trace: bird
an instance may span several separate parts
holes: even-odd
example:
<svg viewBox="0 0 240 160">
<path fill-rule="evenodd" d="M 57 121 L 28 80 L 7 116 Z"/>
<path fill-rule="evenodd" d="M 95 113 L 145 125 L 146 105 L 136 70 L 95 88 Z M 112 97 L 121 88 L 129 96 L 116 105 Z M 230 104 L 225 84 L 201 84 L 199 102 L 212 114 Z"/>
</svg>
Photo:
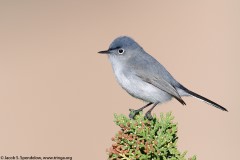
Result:
<svg viewBox="0 0 240 160">
<path fill-rule="evenodd" d="M 107 50 L 100 51 L 97 53 L 103 54 L 107 54 L 117 81 L 123 89 L 127 92 L 132 96 L 145 102 L 147 102 L 147 104 L 140 108 L 135 110 L 134 109 L 130 109 L 129 117 L 133 119 L 138 114 L 148 107 L 152 105 L 152 106 L 146 113 L 144 117 L 147 119 L 152 120 L 153 118 L 151 114 L 152 110 L 158 105 L 169 101 L 174 98 L 178 101 L 183 105 L 187 105 L 186 104 L 182 97 L 187 96 L 191 96 L 196 98 L 207 103 L 212 106 L 217 108 L 223 111 L 228 111 L 227 109 L 216 103 L 188 89 L 181 84 L 167 71 L 165 67 L 143 49 L 135 40 L 130 37 L 126 36 L 121 36 L 114 39 Z"/>
</svg>

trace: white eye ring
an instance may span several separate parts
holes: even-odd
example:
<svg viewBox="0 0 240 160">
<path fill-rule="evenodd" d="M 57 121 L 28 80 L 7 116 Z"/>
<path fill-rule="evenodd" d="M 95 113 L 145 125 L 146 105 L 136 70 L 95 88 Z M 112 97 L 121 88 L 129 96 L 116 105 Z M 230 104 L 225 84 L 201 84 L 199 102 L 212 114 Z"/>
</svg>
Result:
<svg viewBox="0 0 240 160">
<path fill-rule="evenodd" d="M 123 54 L 125 52 L 123 48 L 119 48 L 121 49 L 118 49 L 118 53 L 121 54 Z"/>
</svg>

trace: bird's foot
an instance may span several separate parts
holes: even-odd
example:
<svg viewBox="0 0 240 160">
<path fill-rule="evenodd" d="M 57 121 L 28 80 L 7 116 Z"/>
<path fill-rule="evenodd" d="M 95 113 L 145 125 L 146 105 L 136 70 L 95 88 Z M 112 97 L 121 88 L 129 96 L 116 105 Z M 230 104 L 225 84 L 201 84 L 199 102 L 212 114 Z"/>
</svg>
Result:
<svg viewBox="0 0 240 160">
<path fill-rule="evenodd" d="M 139 110 L 129 109 L 130 113 L 129 112 L 129 117 L 130 119 L 134 119 L 135 116 L 139 114 L 142 110 Z"/>
<path fill-rule="evenodd" d="M 153 120 L 153 118 L 151 114 L 151 112 L 147 112 L 144 117 L 149 120 L 151 120 L 149 121 Z"/>
</svg>

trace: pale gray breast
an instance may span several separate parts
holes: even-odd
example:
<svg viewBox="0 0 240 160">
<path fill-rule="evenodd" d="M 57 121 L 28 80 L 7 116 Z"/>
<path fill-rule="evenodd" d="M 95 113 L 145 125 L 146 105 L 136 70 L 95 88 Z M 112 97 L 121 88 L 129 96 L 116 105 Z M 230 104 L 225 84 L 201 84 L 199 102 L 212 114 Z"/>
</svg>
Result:
<svg viewBox="0 0 240 160">
<path fill-rule="evenodd" d="M 119 63 L 119 59 L 115 59 L 114 57 L 111 57 L 110 60 L 112 64 L 113 70 L 116 78 L 118 82 L 122 87 L 124 89 L 131 95 L 135 97 L 143 100 L 149 102 L 163 102 L 169 100 L 171 97 L 166 93 L 152 85 L 143 81 L 138 77 L 134 74 L 134 68 L 131 67 L 131 66 L 121 63 Z"/>
</svg>

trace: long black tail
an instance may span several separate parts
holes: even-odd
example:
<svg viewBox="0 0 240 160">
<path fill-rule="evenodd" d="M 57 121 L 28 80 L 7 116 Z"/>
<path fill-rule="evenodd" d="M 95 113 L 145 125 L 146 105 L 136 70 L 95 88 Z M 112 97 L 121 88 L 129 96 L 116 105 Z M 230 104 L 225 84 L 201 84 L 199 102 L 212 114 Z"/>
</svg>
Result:
<svg viewBox="0 0 240 160">
<path fill-rule="evenodd" d="M 224 111 L 229 111 L 227 109 L 216 103 L 198 94 L 194 92 L 189 90 L 183 86 L 180 86 L 180 88 L 186 92 L 194 97 L 203 101 L 215 107 Z"/>
</svg>

